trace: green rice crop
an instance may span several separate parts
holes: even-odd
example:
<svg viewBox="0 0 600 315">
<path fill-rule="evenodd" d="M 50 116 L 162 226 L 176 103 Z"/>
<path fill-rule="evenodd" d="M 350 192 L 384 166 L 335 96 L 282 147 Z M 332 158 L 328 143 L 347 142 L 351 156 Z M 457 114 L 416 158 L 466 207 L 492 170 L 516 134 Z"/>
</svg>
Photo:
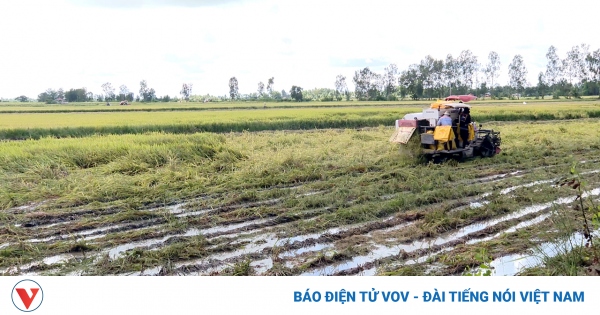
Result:
<svg viewBox="0 0 600 315">
<path fill-rule="evenodd" d="M 216 132 L 220 133 L 250 131 L 277 130 L 300 130 L 338 128 L 358 128 L 384 126 L 393 126 L 396 119 L 400 119 L 407 113 L 420 112 L 428 106 L 414 106 L 392 107 L 366 106 L 357 108 L 299 108 L 277 109 L 251 109 L 192 111 L 145 112 L 37 113 L 24 113 L 0 114 L 0 139 L 38 139 L 45 136 L 64 137 L 79 137 L 97 134 L 139 134 L 149 132 L 184 133 L 207 132 Z M 472 114 L 474 121 L 482 123 L 496 121 L 530 121 L 575 119 L 600 117 L 600 105 L 591 101 L 581 102 L 545 103 L 538 102 L 532 105 L 473 105 Z"/>
</svg>

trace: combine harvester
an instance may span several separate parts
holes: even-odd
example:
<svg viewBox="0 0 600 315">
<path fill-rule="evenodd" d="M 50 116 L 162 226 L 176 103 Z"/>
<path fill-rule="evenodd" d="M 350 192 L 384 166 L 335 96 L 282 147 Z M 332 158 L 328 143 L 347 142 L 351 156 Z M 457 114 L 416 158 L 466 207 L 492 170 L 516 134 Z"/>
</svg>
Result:
<svg viewBox="0 0 600 315">
<path fill-rule="evenodd" d="M 425 109 L 420 113 L 413 113 L 405 115 L 402 119 L 396 121 L 396 130 L 389 142 L 400 144 L 401 150 L 410 151 L 409 153 L 423 156 L 428 162 L 440 163 L 450 159 L 462 160 L 479 156 L 484 157 L 492 157 L 500 152 L 501 137 L 499 132 L 481 129 L 482 125 L 477 126 L 475 122 L 468 124 L 468 139 L 461 139 L 459 117 L 467 107 L 470 111 L 471 106 L 464 103 L 476 98 L 471 95 L 449 96 L 444 100 L 439 100 L 431 104 L 430 108 Z M 438 122 L 447 111 L 452 119 L 452 126 L 437 126 Z"/>
</svg>

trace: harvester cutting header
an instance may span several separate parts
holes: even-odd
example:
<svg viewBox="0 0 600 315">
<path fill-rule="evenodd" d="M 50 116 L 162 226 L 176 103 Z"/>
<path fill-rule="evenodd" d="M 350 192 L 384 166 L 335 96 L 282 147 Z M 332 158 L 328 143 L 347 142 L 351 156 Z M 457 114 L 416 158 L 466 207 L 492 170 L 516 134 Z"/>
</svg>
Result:
<svg viewBox="0 0 600 315">
<path fill-rule="evenodd" d="M 468 98 L 461 98 L 457 97 L 443 101 L 439 100 L 431 104 L 431 106 L 420 113 L 413 113 L 405 115 L 402 119 L 396 121 L 396 130 L 389 142 L 399 143 L 403 151 L 419 151 L 410 153 L 424 156 L 427 161 L 441 162 L 449 158 L 454 158 L 460 160 L 477 156 L 486 157 L 491 157 L 500 152 L 501 137 L 499 132 L 481 129 L 482 126 L 471 121 L 470 112 L 471 106 L 464 103 L 472 100 Z"/>
</svg>

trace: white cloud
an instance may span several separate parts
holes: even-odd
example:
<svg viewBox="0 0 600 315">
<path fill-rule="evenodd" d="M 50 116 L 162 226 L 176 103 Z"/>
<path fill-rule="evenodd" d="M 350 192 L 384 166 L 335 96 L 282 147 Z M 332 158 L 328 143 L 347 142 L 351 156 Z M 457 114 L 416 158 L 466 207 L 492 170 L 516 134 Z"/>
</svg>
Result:
<svg viewBox="0 0 600 315">
<path fill-rule="evenodd" d="M 374 0 L 362 2 L 309 0 L 303 1 L 248 0 L 244 1 L 151 1 L 142 6 L 140 1 L 21 0 L 0 2 L 0 42 L 3 46 L 0 68 L 0 97 L 14 97 L 23 94 L 33 97 L 48 88 L 75 88 L 83 86 L 96 93 L 100 93 L 102 83 L 109 81 L 115 86 L 125 84 L 136 93 L 143 78 L 161 95 L 177 95 L 183 82 L 193 82 L 195 94 L 227 95 L 229 77 L 237 76 L 242 93 L 255 92 L 259 81 L 266 83 L 269 77 L 275 77 L 275 90 L 288 89 L 294 84 L 306 88 L 333 87 L 336 74 L 344 74 L 350 84 L 354 71 L 366 66 L 380 72 L 388 63 L 396 63 L 401 70 L 429 54 L 441 60 L 448 54 L 458 56 L 462 50 L 470 49 L 484 64 L 491 50 L 499 52 L 502 64 L 500 83 L 506 83 L 508 65 L 515 54 L 522 54 L 529 72 L 529 81 L 535 84 L 538 72 L 544 69 L 546 63 L 545 54 L 550 45 L 555 45 L 561 58 L 574 44 L 589 43 L 592 50 L 600 48 L 586 30 L 595 29 L 594 19 L 583 19 L 575 14 L 565 14 L 562 2 L 506 1 L 499 3 L 466 0 L 425 2 L 397 2 Z M 579 8 L 588 2 L 576 0 L 569 2 L 570 7 Z"/>
</svg>

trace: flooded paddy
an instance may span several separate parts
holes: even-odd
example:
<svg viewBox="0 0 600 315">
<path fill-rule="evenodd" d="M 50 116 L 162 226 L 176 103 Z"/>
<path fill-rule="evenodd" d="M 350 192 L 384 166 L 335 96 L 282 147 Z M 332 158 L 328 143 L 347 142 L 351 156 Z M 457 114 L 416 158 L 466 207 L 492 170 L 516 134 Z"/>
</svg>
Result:
<svg viewBox="0 0 600 315">
<path fill-rule="evenodd" d="M 0 218 L 4 225 L 0 240 L 0 272 L 5 275 L 30 275 L 215 276 L 219 275 L 372 276 L 384 274 L 457 275 L 478 265 L 471 254 L 484 248 L 492 253 L 493 275 L 511 276 L 544 263 L 531 257 L 531 249 L 538 249 L 547 256 L 552 256 L 551 249 L 559 246 L 547 234 L 556 219 L 555 212 L 562 209 L 574 217 L 570 211 L 577 204 L 576 191 L 555 185 L 563 174 L 568 174 L 573 159 L 526 151 L 523 146 L 516 156 L 498 156 L 493 160 L 479 160 L 453 165 L 422 165 L 399 161 L 395 149 L 382 145 L 380 139 L 388 129 L 362 131 L 329 131 L 325 136 L 313 133 L 280 134 L 275 138 L 257 134 L 244 135 L 246 142 L 236 142 L 225 149 L 219 147 L 233 142 L 231 138 L 219 139 L 202 163 L 194 162 L 182 172 L 181 157 L 164 160 L 158 173 L 143 171 L 139 178 L 136 167 L 108 164 L 81 169 L 81 179 L 93 172 L 114 178 L 113 186 L 125 181 L 140 191 L 170 198 L 148 201 L 128 196 L 116 199 L 117 189 L 95 196 L 52 198 L 7 208 Z M 600 194 L 600 176 L 594 150 L 579 152 L 576 161 L 587 184 L 584 199 L 594 198 Z M 581 241 L 582 236 L 573 231 L 574 241 Z M 188 144 L 197 152 L 207 149 Z M 177 190 L 168 187 L 179 184 Z"/>
</svg>

